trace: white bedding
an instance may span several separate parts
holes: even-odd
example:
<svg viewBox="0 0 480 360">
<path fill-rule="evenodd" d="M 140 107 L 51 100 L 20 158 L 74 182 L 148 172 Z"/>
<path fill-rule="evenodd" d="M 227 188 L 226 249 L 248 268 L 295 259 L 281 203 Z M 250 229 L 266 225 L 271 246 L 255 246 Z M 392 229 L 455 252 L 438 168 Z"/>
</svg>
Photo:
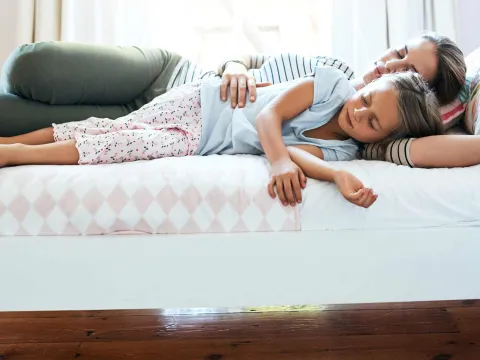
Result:
<svg viewBox="0 0 480 360">
<path fill-rule="evenodd" d="M 379 194 L 377 202 L 369 209 L 359 208 L 345 201 L 333 185 L 310 179 L 304 192 L 304 203 L 297 208 L 286 207 L 268 197 L 266 186 L 269 177 L 265 159 L 259 156 L 219 156 L 175 158 L 111 165 L 81 166 L 29 166 L 0 169 L 0 236 L 19 235 L 94 235 L 132 231 L 146 233 L 189 233 L 316 230 L 434 227 L 454 225 L 478 225 L 480 218 L 480 166 L 463 169 L 412 169 L 383 162 L 359 161 L 334 163 L 337 167 L 349 170 Z"/>
<path fill-rule="evenodd" d="M 369 161 L 353 161 L 334 164 L 335 166 L 349 171 L 360 178 L 366 186 L 371 186 L 379 196 L 375 204 L 368 209 L 353 206 L 344 200 L 332 184 L 311 180 L 305 191 L 305 202 L 300 208 L 301 230 L 374 229 L 456 226 L 463 225 L 475 226 L 480 224 L 480 166 L 456 169 L 414 169 L 385 162 Z"/>
</svg>

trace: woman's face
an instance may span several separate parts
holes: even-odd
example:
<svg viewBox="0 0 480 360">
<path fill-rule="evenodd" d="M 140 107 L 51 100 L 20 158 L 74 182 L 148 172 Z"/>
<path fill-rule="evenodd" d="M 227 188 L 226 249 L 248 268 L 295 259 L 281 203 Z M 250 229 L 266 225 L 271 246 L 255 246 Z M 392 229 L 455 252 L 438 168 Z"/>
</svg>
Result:
<svg viewBox="0 0 480 360">
<path fill-rule="evenodd" d="M 411 40 L 404 45 L 387 50 L 382 57 L 376 60 L 368 71 L 363 75 L 363 79 L 366 85 L 387 73 L 400 72 L 410 70 L 418 73 L 424 77 L 430 83 L 435 77 L 437 72 L 438 60 L 436 53 L 436 49 L 434 44 L 428 40 L 421 38 L 417 38 Z"/>
<path fill-rule="evenodd" d="M 391 109 L 397 109 L 397 93 L 392 84 L 386 80 L 380 79 L 359 90 L 356 94 L 345 103 L 338 117 L 338 123 L 341 129 L 350 137 L 364 143 L 371 143 L 378 142 L 391 135 L 394 130 L 399 127 L 400 123 L 398 112 Z"/>
</svg>

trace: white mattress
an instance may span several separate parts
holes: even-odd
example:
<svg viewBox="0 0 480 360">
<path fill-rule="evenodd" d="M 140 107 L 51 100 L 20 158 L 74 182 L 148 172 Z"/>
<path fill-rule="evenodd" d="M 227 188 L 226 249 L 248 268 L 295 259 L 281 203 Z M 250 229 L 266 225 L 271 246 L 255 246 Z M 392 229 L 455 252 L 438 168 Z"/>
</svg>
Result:
<svg viewBox="0 0 480 360">
<path fill-rule="evenodd" d="M 210 156 L 204 157 L 167 158 L 157 160 L 108 165 L 78 166 L 25 166 L 0 169 L 0 236 L 43 235 L 96 235 L 132 231 L 149 234 L 212 233 L 293 231 L 301 229 L 298 208 L 286 207 L 270 198 L 266 190 L 269 175 L 265 159 L 253 156 Z"/>
<path fill-rule="evenodd" d="M 345 201 L 334 185 L 309 179 L 304 195 L 304 203 L 297 208 L 285 207 L 268 196 L 266 186 L 269 177 L 266 158 L 251 156 L 223 156 L 176 158 L 111 165 L 81 166 L 29 166 L 0 169 L 0 236 L 23 235 L 94 235 L 132 231 L 151 234 L 233 232 L 358 229 L 385 229 L 477 225 L 480 219 L 480 166 L 462 169 L 413 169 L 388 163 L 368 161 L 338 162 L 333 165 L 352 172 L 380 195 L 377 201 L 370 209 L 360 208 Z"/>
<path fill-rule="evenodd" d="M 410 228 L 414 227 L 473 226 L 480 225 L 480 166 L 456 169 L 414 169 L 385 162 L 369 161 L 336 162 L 335 167 L 348 170 L 361 179 L 366 186 L 372 187 L 379 196 L 375 204 L 368 209 L 357 207 L 344 200 L 333 184 L 311 180 L 305 191 L 305 202 L 300 208 L 301 230 L 377 229 Z"/>
</svg>

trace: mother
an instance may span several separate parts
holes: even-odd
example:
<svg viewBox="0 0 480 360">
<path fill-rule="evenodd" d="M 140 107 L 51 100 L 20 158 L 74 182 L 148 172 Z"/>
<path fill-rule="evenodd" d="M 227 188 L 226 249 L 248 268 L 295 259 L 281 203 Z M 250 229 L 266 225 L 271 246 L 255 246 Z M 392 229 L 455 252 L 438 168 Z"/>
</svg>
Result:
<svg viewBox="0 0 480 360">
<path fill-rule="evenodd" d="M 159 49 L 145 49 L 62 43 L 42 43 L 25 45 L 13 52 L 4 68 L 2 79 L 6 93 L 0 95 L 0 136 L 11 136 L 49 126 L 54 122 L 81 120 L 91 116 L 116 118 L 135 110 L 170 88 L 181 84 L 216 75 L 212 72 L 205 72 L 194 64 L 173 53 Z M 384 73 L 409 69 L 420 72 L 436 90 L 440 101 L 444 104 L 455 98 L 465 79 L 465 65 L 462 52 L 449 38 L 433 35 L 424 35 L 386 53 L 373 63 L 372 68 L 359 79 L 352 80 L 358 88 Z M 407 162 L 422 167 L 444 167 L 467 166 L 480 163 L 480 138 L 472 136 L 456 136 L 450 135 L 418 139 L 400 143 L 406 147 L 402 149 L 407 155 Z M 239 100 L 239 107 L 246 101 L 245 90 L 248 86 L 250 95 L 255 96 L 255 82 L 265 80 L 272 82 L 289 80 L 302 75 L 302 67 L 294 68 L 290 62 L 291 77 L 282 62 L 283 58 L 271 57 L 255 72 L 247 73 L 247 67 L 235 60 L 226 62 L 220 71 L 223 76 L 223 95 L 230 85 L 232 104 Z M 303 70 L 307 73 L 306 60 L 312 66 L 321 59 L 307 59 L 291 53 L 288 57 L 303 61 Z M 259 66 L 258 58 L 245 61 Z"/>
</svg>

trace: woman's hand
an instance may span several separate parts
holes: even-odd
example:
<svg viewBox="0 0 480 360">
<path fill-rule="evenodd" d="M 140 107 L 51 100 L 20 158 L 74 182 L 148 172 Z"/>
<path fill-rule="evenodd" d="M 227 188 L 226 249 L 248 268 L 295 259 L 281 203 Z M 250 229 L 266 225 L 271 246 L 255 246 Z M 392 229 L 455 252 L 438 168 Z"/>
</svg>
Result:
<svg viewBox="0 0 480 360">
<path fill-rule="evenodd" d="M 283 205 L 287 206 L 289 204 L 294 207 L 297 202 L 301 204 L 302 198 L 302 189 L 304 189 L 306 185 L 306 178 L 302 170 L 290 159 L 278 161 L 272 165 L 271 172 L 271 179 L 268 186 L 268 192 L 272 198 L 276 198 L 275 189 Z"/>
<path fill-rule="evenodd" d="M 341 193 L 345 199 L 353 204 L 366 208 L 370 207 L 377 199 L 378 195 L 374 194 L 373 189 L 365 188 L 362 182 L 350 173 L 345 171 L 337 171 L 334 177 L 334 181 Z"/>
<path fill-rule="evenodd" d="M 234 108 L 238 105 L 241 109 L 245 106 L 247 99 L 247 93 L 249 96 L 249 100 L 253 103 L 256 99 L 256 87 L 262 87 L 272 85 L 269 83 L 256 83 L 255 77 L 249 74 L 246 68 L 242 64 L 234 63 L 233 62 L 228 64 L 222 75 L 222 81 L 220 90 L 220 94 L 222 101 L 227 101 L 227 91 L 230 90 L 230 99 L 232 108 Z"/>
</svg>

